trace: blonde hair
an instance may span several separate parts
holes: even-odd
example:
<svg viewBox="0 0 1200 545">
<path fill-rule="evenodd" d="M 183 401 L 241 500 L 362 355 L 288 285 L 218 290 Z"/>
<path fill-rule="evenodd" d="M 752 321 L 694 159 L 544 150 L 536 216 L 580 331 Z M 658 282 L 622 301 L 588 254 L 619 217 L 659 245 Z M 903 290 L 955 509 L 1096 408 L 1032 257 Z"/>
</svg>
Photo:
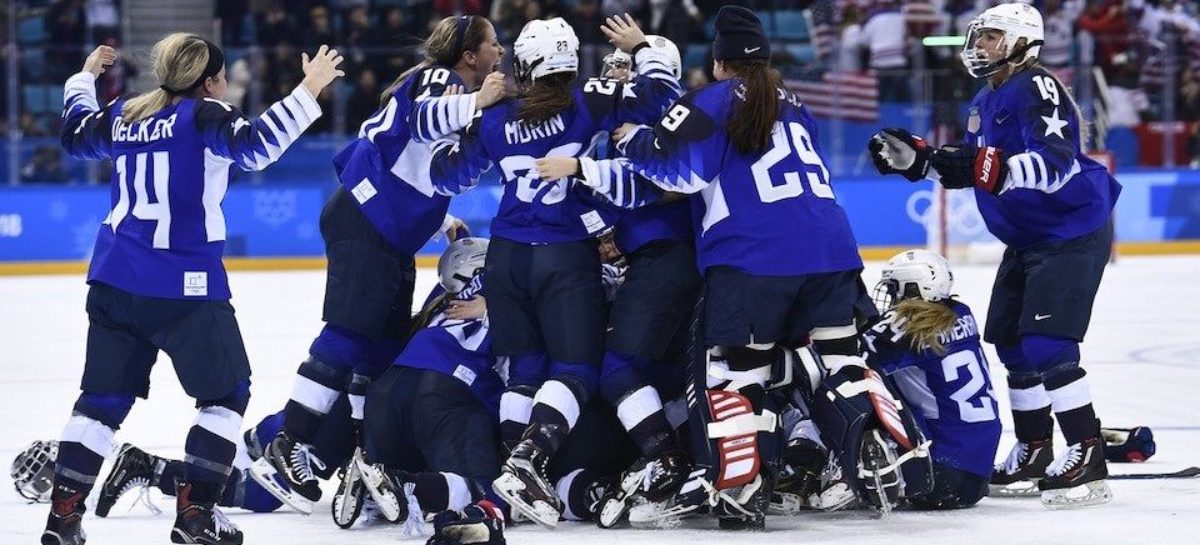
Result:
<svg viewBox="0 0 1200 545">
<path fill-rule="evenodd" d="M 197 81 L 203 73 L 209 60 L 209 51 L 206 41 L 197 35 L 185 33 L 175 33 L 167 36 L 154 45 L 151 54 L 153 71 L 160 84 L 171 89 L 186 89 Z M 173 97 L 163 89 L 158 88 L 129 99 L 123 106 L 122 114 L 127 123 L 132 123 L 146 118 L 170 105 Z"/>
<path fill-rule="evenodd" d="M 451 65 L 461 57 L 461 53 L 468 51 L 477 51 L 486 37 L 490 24 L 486 18 L 475 16 L 470 16 L 462 39 L 460 51 L 453 51 L 459 16 L 450 16 L 442 19 L 436 26 L 424 43 L 424 56 L 423 60 L 400 75 L 384 90 L 380 97 L 380 103 L 386 103 L 409 76 L 427 67 L 437 64 L 445 65 L 449 68 L 455 68 Z"/>
<path fill-rule="evenodd" d="M 946 351 L 945 346 L 940 337 L 945 332 L 954 327 L 958 318 L 957 313 L 944 301 L 932 302 L 914 298 L 902 300 L 894 306 L 892 310 L 896 316 L 896 321 L 904 321 L 904 335 L 909 341 L 911 347 L 915 350 L 922 350 L 927 347 L 939 355 L 944 355 Z"/>
</svg>

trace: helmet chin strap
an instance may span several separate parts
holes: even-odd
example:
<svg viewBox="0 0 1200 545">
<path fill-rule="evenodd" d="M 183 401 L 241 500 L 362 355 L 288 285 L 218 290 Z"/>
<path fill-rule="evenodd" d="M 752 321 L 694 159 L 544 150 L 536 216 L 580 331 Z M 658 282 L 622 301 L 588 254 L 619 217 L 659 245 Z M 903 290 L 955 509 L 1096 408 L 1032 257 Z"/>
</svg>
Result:
<svg viewBox="0 0 1200 545">
<path fill-rule="evenodd" d="M 1044 40 L 1033 40 L 1020 47 L 1014 49 L 1012 53 L 1005 57 L 989 65 L 987 72 L 983 77 L 989 76 L 997 72 L 1015 59 L 1023 57 L 1028 50 L 1035 47 L 1044 45 Z"/>
</svg>

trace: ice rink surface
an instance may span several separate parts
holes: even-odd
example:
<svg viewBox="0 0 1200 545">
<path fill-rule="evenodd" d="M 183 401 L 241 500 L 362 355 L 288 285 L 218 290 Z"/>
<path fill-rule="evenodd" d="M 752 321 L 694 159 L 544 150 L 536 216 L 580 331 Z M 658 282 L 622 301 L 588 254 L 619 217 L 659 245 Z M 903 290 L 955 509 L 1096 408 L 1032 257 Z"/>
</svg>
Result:
<svg viewBox="0 0 1200 545">
<path fill-rule="evenodd" d="M 771 517 L 765 533 L 723 533 L 710 521 L 693 521 L 681 529 L 603 531 L 591 525 L 565 523 L 553 532 L 527 526 L 508 530 L 510 544 L 671 544 L 719 542 L 723 544 L 912 543 L 935 545 L 1001 544 L 1050 545 L 1133 543 L 1160 544 L 1200 544 L 1200 479 L 1111 482 L 1116 499 L 1106 506 L 1071 512 L 1049 512 L 1035 499 L 984 499 L 976 508 L 958 512 L 928 513 L 898 512 L 885 521 L 863 512 Z M 1200 464 L 1200 316 L 1194 303 L 1200 300 L 1200 257 L 1123 258 L 1107 271 L 1082 355 L 1100 416 L 1109 427 L 1152 426 L 1158 442 L 1158 455 L 1142 465 L 1110 465 L 1112 473 L 1163 472 Z M 56 438 L 70 413 L 82 371 L 87 321 L 83 310 L 86 286 L 79 276 L 0 277 L 0 459 L 6 465 L 31 440 Z M 247 425 L 283 407 L 295 372 L 319 328 L 324 278 L 322 271 L 242 272 L 231 274 L 234 301 L 255 374 Z M 151 397 L 138 403 L 116 437 L 160 455 L 181 457 L 185 434 L 195 414 L 191 401 L 183 394 L 165 355 L 153 371 Z M 380 526 L 338 530 L 329 518 L 327 497 L 308 518 L 285 510 L 271 514 L 250 514 L 229 509 L 230 518 L 244 530 L 247 544 L 296 545 L 336 543 L 381 544 L 405 540 L 398 527 Z M 88 515 L 84 524 L 90 545 L 168 543 L 174 504 L 154 493 L 164 513 L 157 516 L 125 499 L 106 520 Z M 15 494 L 6 471 L 0 484 L 0 544 L 35 544 L 44 523 L 48 506 L 27 504 Z M 956 291 L 982 318 L 985 314 L 994 266 L 956 267 Z M 1010 430 L 1002 367 L 988 346 L 992 372 L 1006 426 Z M 418 302 L 435 280 L 432 271 L 424 270 L 418 279 Z M 868 286 L 878 278 L 879 263 L 871 263 L 866 274 Z M 1015 441 L 1007 430 L 999 457 Z"/>
</svg>

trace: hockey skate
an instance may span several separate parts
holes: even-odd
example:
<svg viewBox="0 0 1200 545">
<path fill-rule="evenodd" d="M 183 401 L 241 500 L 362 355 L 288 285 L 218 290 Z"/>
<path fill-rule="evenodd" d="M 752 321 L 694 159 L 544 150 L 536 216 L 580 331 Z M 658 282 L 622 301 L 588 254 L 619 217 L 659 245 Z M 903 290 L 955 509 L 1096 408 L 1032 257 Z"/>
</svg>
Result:
<svg viewBox="0 0 1200 545">
<path fill-rule="evenodd" d="M 996 465 L 989 484 L 990 495 L 1001 497 L 1022 497 L 1035 496 L 1039 494 L 1037 483 L 1044 477 L 1047 468 L 1053 460 L 1052 441 L 1048 438 L 1043 440 L 1036 440 L 1028 443 L 1019 441 L 1014 446 L 1005 462 Z"/>
<path fill-rule="evenodd" d="M 331 502 L 331 514 L 334 522 L 339 528 L 348 529 L 356 522 L 363 510 L 364 499 L 367 494 L 355 461 L 351 459 L 338 470 L 339 484 L 337 491 Z"/>
<path fill-rule="evenodd" d="M 1112 501 L 1112 493 L 1106 481 L 1108 474 L 1103 452 L 1103 440 L 1097 436 L 1069 446 L 1047 469 L 1045 477 L 1038 482 L 1043 505 L 1052 510 L 1077 508 L 1102 504 Z"/>
<path fill-rule="evenodd" d="M 41 537 L 41 545 L 84 545 L 86 538 L 81 526 L 82 516 L 86 510 L 83 500 L 83 494 L 63 486 L 56 486 L 52 492 L 51 501 L 52 507 L 43 533 Z"/>
<path fill-rule="evenodd" d="M 280 432 L 265 449 L 262 457 L 250 466 L 251 477 L 278 499 L 303 514 L 311 514 L 314 502 L 320 499 L 321 493 L 318 481 L 313 471 L 313 465 L 323 470 L 326 466 L 312 451 L 309 445 L 294 440 L 285 432 Z"/>
<path fill-rule="evenodd" d="M 107 517 L 114 504 L 126 493 L 135 490 L 140 490 L 139 499 L 156 515 L 162 511 L 150 501 L 148 493 L 150 487 L 156 485 L 163 469 L 166 464 L 165 460 L 147 453 L 130 444 L 123 444 L 116 458 L 112 469 L 99 491 L 96 507 L 96 514 L 100 517 Z"/>
<path fill-rule="evenodd" d="M 685 517 L 705 512 L 716 503 L 716 491 L 709 481 L 707 475 L 707 469 L 697 468 L 691 472 L 678 492 L 666 501 L 654 503 L 648 502 L 631 504 L 628 510 L 628 518 L 630 525 L 636 528 L 670 528 L 678 526 Z"/>
<path fill-rule="evenodd" d="M 655 459 L 647 461 L 642 460 L 624 473 L 616 486 L 612 487 L 602 500 L 597 515 L 597 524 L 603 528 L 612 528 L 622 520 L 633 506 L 646 503 L 663 504 L 673 496 L 683 484 L 688 474 L 689 465 L 683 453 L 678 451 L 670 451 Z"/>
<path fill-rule="evenodd" d="M 886 440 L 878 428 L 866 432 L 861 443 L 858 476 L 866 491 L 865 501 L 877 510 L 883 518 L 889 516 L 893 508 L 898 504 L 903 492 L 903 482 L 901 478 L 899 464 L 894 446 Z"/>
<path fill-rule="evenodd" d="M 807 499 L 809 507 L 823 511 L 836 511 L 854 507 L 858 505 L 858 499 L 844 475 L 839 461 L 836 456 L 830 456 L 822 472 L 820 489 L 818 493 L 810 495 Z"/>
<path fill-rule="evenodd" d="M 352 461 L 367 493 L 372 497 L 378 510 L 387 521 L 393 523 L 399 523 L 408 517 L 407 502 L 401 498 L 405 495 L 387 473 L 381 464 L 371 464 L 365 461 L 362 455 L 361 449 L 356 449 Z"/>
<path fill-rule="evenodd" d="M 717 516 L 719 529 L 727 530 L 763 530 L 765 526 L 765 517 L 769 504 L 771 493 L 770 482 L 764 468 L 750 483 L 718 492 L 718 501 L 712 512 Z"/>
<path fill-rule="evenodd" d="M 561 512 L 561 506 L 555 490 L 546 475 L 549 456 L 534 444 L 532 440 L 523 440 L 516 447 L 501 468 L 501 474 L 493 483 L 494 491 L 504 499 L 513 508 L 540 525 L 552 529 L 557 526 Z"/>
<path fill-rule="evenodd" d="M 177 489 L 177 517 L 171 535 L 171 542 L 181 544 L 222 545 L 241 545 L 243 541 L 243 534 L 236 526 L 232 524 L 214 504 L 193 502 L 190 499 L 192 488 L 190 484 L 180 482 Z"/>
</svg>

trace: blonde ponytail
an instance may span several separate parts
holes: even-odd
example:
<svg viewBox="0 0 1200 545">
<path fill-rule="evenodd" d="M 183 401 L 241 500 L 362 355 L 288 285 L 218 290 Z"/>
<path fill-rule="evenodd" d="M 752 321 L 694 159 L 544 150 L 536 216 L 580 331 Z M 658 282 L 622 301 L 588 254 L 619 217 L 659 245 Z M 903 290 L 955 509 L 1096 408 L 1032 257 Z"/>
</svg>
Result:
<svg viewBox="0 0 1200 545">
<path fill-rule="evenodd" d="M 932 349 L 936 354 L 944 355 L 946 351 L 945 346 L 941 339 L 941 335 L 955 326 L 958 316 L 952 308 L 943 302 L 931 302 L 920 299 L 907 299 L 899 302 L 892 310 L 896 315 L 896 321 L 904 323 L 904 336 L 909 340 L 911 348 L 915 350 Z"/>
<path fill-rule="evenodd" d="M 203 74 L 209 59 L 209 51 L 207 43 L 198 35 L 183 33 L 174 33 L 164 38 L 155 44 L 151 52 L 153 71 L 160 84 L 171 89 L 186 89 L 198 80 Z M 126 123 L 132 123 L 144 119 L 169 106 L 173 97 L 163 89 L 158 88 L 129 99 L 123 106 L 122 115 Z"/>
</svg>

